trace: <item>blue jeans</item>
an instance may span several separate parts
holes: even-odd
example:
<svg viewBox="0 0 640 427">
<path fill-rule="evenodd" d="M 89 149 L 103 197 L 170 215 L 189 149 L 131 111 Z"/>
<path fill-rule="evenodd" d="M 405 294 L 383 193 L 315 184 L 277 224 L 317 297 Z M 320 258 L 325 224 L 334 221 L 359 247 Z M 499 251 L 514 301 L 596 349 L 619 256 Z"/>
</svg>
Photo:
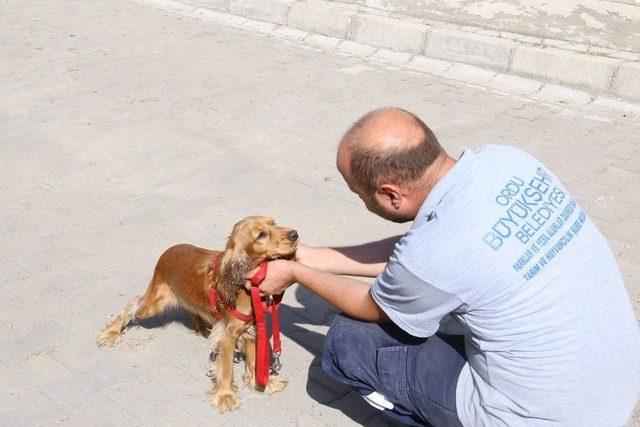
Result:
<svg viewBox="0 0 640 427">
<path fill-rule="evenodd" d="M 425 339 L 414 337 L 404 332 L 392 323 L 378 324 L 358 321 L 338 314 L 333 321 L 326 338 L 322 362 L 324 370 L 333 378 L 352 387 L 362 395 L 367 395 L 375 391 L 383 395 L 395 405 L 392 410 L 385 409 L 384 413 L 402 423 L 411 425 L 456 426 L 461 426 L 456 413 L 456 386 L 459 374 L 467 360 L 464 354 L 464 341 L 462 336 L 438 334 Z"/>
</svg>

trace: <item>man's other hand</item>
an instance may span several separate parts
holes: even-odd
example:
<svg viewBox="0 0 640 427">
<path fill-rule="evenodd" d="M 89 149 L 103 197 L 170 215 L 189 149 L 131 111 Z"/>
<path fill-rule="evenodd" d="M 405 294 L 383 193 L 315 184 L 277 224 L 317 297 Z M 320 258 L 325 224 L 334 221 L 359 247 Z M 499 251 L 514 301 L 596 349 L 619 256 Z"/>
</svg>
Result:
<svg viewBox="0 0 640 427">
<path fill-rule="evenodd" d="M 301 263 L 305 265 L 308 265 L 310 255 L 313 250 L 313 248 L 302 243 L 298 243 L 295 254 L 293 260 L 297 262 Z"/>
<path fill-rule="evenodd" d="M 293 272 L 294 262 L 286 260 L 276 260 L 268 262 L 268 264 L 266 277 L 260 285 L 259 288 L 261 295 L 277 295 L 281 294 L 290 286 L 295 282 L 295 280 Z M 246 289 L 250 291 L 251 287 L 250 278 L 252 277 L 258 272 L 259 268 L 256 268 L 248 273 L 245 285 Z"/>
</svg>

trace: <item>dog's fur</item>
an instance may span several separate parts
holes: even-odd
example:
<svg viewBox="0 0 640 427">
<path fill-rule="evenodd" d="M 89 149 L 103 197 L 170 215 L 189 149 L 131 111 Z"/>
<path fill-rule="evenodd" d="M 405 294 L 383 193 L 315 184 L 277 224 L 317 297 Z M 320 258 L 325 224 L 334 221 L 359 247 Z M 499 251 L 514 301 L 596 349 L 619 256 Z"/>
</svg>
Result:
<svg viewBox="0 0 640 427">
<path fill-rule="evenodd" d="M 245 290 L 246 275 L 264 260 L 291 257 L 294 253 L 299 239 L 296 230 L 276 226 L 271 218 L 252 216 L 242 220 L 235 225 L 223 252 L 209 250 L 185 244 L 173 246 L 163 253 L 159 259 L 149 286 L 145 294 L 130 301 L 111 323 L 107 325 L 97 341 L 98 346 L 112 345 L 118 341 L 128 324 L 135 318 L 145 319 L 160 314 L 170 305 L 178 306 L 188 312 L 198 333 L 209 338 L 212 350 L 217 356 L 210 366 L 210 373 L 214 386 L 208 394 L 210 403 L 223 413 L 238 407 L 236 388 L 233 382 L 233 362 L 235 349 L 243 351 L 245 355 L 244 385 L 257 390 L 255 375 L 256 342 L 253 323 L 246 323 L 233 316 L 222 304 L 218 304 L 223 316 L 217 321 L 211 313 L 208 294 L 210 285 L 214 287 L 225 304 L 234 307 L 242 313 L 249 315 L 253 313 L 250 295 Z M 273 393 L 285 388 L 287 381 L 271 376 L 264 392 Z M 210 263 L 213 258 L 218 259 L 215 269 L 211 270 Z"/>
</svg>

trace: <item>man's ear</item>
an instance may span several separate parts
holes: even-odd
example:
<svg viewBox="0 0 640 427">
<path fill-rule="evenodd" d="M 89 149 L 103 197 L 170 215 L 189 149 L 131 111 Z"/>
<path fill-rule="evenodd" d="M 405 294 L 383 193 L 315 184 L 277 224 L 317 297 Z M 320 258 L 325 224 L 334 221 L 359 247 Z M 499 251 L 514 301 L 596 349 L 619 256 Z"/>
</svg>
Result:
<svg viewBox="0 0 640 427">
<path fill-rule="evenodd" d="M 386 199 L 391 206 L 395 209 L 399 209 L 402 204 L 402 194 L 400 189 L 397 185 L 391 184 L 382 184 L 378 189 L 378 193 L 385 199 Z"/>
</svg>

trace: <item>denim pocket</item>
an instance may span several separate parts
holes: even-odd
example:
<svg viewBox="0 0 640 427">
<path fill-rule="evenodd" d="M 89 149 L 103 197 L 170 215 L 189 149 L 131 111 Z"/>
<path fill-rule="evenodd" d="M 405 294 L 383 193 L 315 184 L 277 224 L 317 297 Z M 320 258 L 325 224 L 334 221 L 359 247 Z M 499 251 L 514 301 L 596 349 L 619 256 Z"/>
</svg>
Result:
<svg viewBox="0 0 640 427">
<path fill-rule="evenodd" d="M 377 349 L 377 355 L 376 366 L 381 385 L 383 389 L 379 391 L 387 397 L 387 399 L 408 409 L 409 398 L 407 392 L 407 348 L 404 346 L 395 346 Z"/>
</svg>

